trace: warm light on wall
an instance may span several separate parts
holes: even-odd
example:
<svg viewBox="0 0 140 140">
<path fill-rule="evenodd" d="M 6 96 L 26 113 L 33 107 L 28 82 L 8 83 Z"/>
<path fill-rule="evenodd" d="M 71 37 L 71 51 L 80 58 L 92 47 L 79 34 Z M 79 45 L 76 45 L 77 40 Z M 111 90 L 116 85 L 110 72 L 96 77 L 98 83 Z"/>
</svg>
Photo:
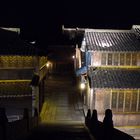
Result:
<svg viewBox="0 0 140 140">
<path fill-rule="evenodd" d="M 50 64 L 48 63 L 46 63 L 46 67 L 49 67 Z"/>
<path fill-rule="evenodd" d="M 74 59 L 75 57 L 73 54 L 72 58 Z"/>
<path fill-rule="evenodd" d="M 82 90 L 85 89 L 85 83 L 81 83 L 80 86 L 80 87 Z"/>
</svg>

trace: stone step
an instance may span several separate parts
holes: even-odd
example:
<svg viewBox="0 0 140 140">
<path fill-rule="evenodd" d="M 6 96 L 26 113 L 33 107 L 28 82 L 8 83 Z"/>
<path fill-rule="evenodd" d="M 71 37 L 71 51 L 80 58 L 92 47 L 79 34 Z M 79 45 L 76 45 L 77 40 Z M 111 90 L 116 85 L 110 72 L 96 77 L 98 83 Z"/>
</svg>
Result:
<svg viewBox="0 0 140 140">
<path fill-rule="evenodd" d="M 37 128 L 33 130 L 27 138 L 23 138 L 26 139 L 34 139 L 38 140 L 42 139 L 43 140 L 43 139 L 54 140 L 91 140 L 91 138 L 88 132 L 84 126 L 85 125 L 72 123 L 68 124 L 64 123 L 65 124 L 54 123 L 56 124 L 52 123 L 53 124 L 49 123 L 51 124 L 42 124 Z"/>
</svg>

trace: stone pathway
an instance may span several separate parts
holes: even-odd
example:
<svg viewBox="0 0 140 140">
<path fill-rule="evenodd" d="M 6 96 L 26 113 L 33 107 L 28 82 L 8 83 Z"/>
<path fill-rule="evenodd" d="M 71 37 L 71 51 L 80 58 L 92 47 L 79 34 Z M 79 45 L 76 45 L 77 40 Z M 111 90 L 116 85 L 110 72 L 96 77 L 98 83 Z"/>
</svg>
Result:
<svg viewBox="0 0 140 140">
<path fill-rule="evenodd" d="M 46 80 L 45 97 L 45 101 L 42 112 L 41 113 L 42 123 L 74 123 L 72 122 L 79 123 L 84 123 L 84 116 L 83 112 L 79 107 L 77 103 L 78 99 L 78 92 L 77 94 L 76 89 L 73 84 L 72 86 L 72 81 L 71 77 L 66 75 L 67 76 L 57 75 L 56 76 L 50 75 Z"/>
<path fill-rule="evenodd" d="M 19 139 L 22 140 L 45 140 L 43 139 L 50 140 L 94 140 L 94 138 L 93 137 L 89 135 L 88 131 L 85 129 L 83 125 L 69 124 L 70 125 L 66 124 L 60 124 L 49 123 L 49 124 L 45 125 L 47 124 L 42 125 L 44 124 L 41 125 L 37 128 L 31 131 L 31 132 L 27 137 Z"/>
</svg>

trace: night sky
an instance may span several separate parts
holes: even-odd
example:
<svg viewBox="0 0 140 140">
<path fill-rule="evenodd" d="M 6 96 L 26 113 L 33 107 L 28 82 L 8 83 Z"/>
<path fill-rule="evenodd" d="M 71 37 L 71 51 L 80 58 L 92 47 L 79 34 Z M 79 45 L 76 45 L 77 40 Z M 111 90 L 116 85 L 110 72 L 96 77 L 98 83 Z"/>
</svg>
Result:
<svg viewBox="0 0 140 140">
<path fill-rule="evenodd" d="M 20 0 L 16 2 L 8 2 L 6 1 L 0 4 L 0 26 L 15 27 L 21 27 L 21 38 L 32 41 L 33 40 L 37 40 L 39 47 L 45 47 L 51 44 L 63 44 L 65 37 L 62 35 L 61 26 L 65 24 L 65 27 L 100 28 L 107 28 L 130 29 L 133 24 L 140 24 L 140 19 L 139 4 L 135 0 L 125 1 L 123 0 L 119 1 L 111 0 L 113 1 L 103 0 L 70 0 L 72 1 L 64 0 L 47 0 L 44 2 L 40 0 L 36 1 L 35 0 L 21 1 Z"/>
</svg>

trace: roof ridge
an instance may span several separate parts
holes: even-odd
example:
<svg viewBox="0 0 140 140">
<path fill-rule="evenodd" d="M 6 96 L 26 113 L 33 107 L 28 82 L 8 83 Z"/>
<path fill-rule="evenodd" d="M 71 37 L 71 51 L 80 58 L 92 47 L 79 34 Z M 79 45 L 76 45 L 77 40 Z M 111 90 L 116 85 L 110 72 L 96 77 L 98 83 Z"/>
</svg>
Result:
<svg viewBox="0 0 140 140">
<path fill-rule="evenodd" d="M 104 68 L 100 67 L 98 67 L 94 68 L 96 67 L 92 67 L 89 69 L 93 71 L 100 70 L 122 70 L 135 71 L 140 71 L 140 69 L 138 68 L 108 68 L 102 67 Z"/>
<path fill-rule="evenodd" d="M 125 30 L 120 29 L 122 30 L 116 29 L 87 29 L 89 28 L 85 29 L 85 33 L 88 32 L 117 32 L 118 33 L 119 32 L 126 33 L 124 32 L 128 33 L 132 33 L 132 30 L 127 30 L 123 29 Z"/>
</svg>

